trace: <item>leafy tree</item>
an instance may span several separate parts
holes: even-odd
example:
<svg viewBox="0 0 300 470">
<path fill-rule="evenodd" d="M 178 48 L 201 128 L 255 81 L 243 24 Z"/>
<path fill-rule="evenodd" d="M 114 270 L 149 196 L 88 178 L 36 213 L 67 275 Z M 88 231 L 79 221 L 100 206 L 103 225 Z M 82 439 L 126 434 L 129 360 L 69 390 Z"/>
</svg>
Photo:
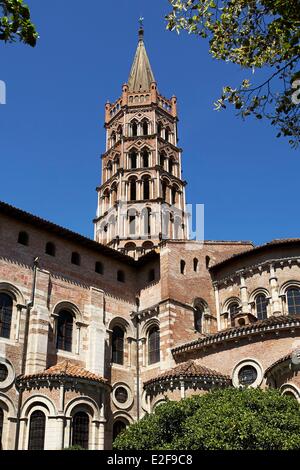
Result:
<svg viewBox="0 0 300 470">
<path fill-rule="evenodd" d="M 146 416 L 139 422 L 132 425 L 116 438 L 114 448 L 120 450 L 283 450 L 300 449 L 300 406 L 294 398 L 287 396 L 281 396 L 277 390 L 264 391 L 250 388 L 241 390 L 231 388 L 211 392 L 201 396 L 196 396 L 176 402 L 169 401 L 156 409 L 155 413 Z"/>
<path fill-rule="evenodd" d="M 10 42 L 14 42 L 16 38 L 28 45 L 34 47 L 38 38 L 38 35 L 30 18 L 30 11 L 27 5 L 23 4 L 23 0 L 0 0 L 0 11 L 2 11 L 3 15 L 0 19 L 0 41 Z"/>
<path fill-rule="evenodd" d="M 258 119 L 267 118 L 279 130 L 278 137 L 282 135 L 288 137 L 292 147 L 298 147 L 300 140 L 300 76 L 299 68 L 300 46 L 300 0 L 169 0 L 173 9 L 167 17 L 167 28 L 179 32 L 183 30 L 209 40 L 210 52 L 214 58 L 239 65 L 252 70 L 266 68 L 268 78 L 261 83 L 253 84 L 246 78 L 237 89 L 225 85 L 222 95 L 215 104 L 217 111 L 226 107 L 227 103 L 234 105 L 239 115 L 245 118 L 250 115 L 254 115 Z"/>
</svg>

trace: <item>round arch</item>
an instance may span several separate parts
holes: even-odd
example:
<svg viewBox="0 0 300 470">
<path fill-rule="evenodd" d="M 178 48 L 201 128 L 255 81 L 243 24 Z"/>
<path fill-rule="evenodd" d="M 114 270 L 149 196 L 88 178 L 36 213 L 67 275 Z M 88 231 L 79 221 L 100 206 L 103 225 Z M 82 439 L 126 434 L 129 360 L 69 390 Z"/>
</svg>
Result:
<svg viewBox="0 0 300 470">
<path fill-rule="evenodd" d="M 37 409 L 37 408 L 42 406 L 43 409 L 47 408 L 46 409 L 51 416 L 57 416 L 57 412 L 56 407 L 52 400 L 46 396 L 38 394 L 31 397 L 26 400 L 23 405 L 21 411 L 21 419 L 24 418 L 28 418 L 33 408 Z"/>
<path fill-rule="evenodd" d="M 68 402 L 68 403 L 65 407 L 65 416 L 68 418 L 72 418 L 72 417 L 76 412 L 80 411 L 84 411 L 88 413 L 92 419 L 100 419 L 100 412 L 99 407 L 95 401 L 91 398 L 87 396 L 80 396 L 82 397 L 77 397 Z"/>
<path fill-rule="evenodd" d="M 70 311 L 76 320 L 80 321 L 82 319 L 82 315 L 80 309 L 73 303 L 67 300 L 64 300 L 59 302 L 54 306 L 53 310 L 53 314 L 57 315 L 58 314 L 63 310 L 67 310 Z"/>
<path fill-rule="evenodd" d="M 16 286 L 15 285 L 5 281 L 0 281 L 0 291 L 1 293 L 5 293 L 12 296 L 14 301 L 19 304 L 24 305 L 25 305 L 25 300 L 23 295 L 20 289 Z"/>
</svg>

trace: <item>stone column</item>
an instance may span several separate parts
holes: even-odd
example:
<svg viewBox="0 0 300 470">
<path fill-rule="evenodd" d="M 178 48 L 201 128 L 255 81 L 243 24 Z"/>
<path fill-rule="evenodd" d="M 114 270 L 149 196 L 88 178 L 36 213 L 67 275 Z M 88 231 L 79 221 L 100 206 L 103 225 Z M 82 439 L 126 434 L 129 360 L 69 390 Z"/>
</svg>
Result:
<svg viewBox="0 0 300 470">
<path fill-rule="evenodd" d="M 243 274 L 240 274 L 240 294 L 242 305 L 242 311 L 243 313 L 248 314 L 249 312 L 249 302 L 247 286 L 246 287 L 245 279 Z"/>
<path fill-rule="evenodd" d="M 280 299 L 279 295 L 279 291 L 278 280 L 276 274 L 276 270 L 275 266 L 271 262 L 270 267 L 270 276 L 269 280 L 271 295 L 271 303 L 272 315 L 277 316 L 282 315 L 282 311 Z"/>
<path fill-rule="evenodd" d="M 216 282 L 214 285 L 214 289 L 216 306 L 217 324 L 218 331 L 222 330 L 221 329 L 221 319 L 220 308 L 219 291 L 218 285 Z"/>
</svg>

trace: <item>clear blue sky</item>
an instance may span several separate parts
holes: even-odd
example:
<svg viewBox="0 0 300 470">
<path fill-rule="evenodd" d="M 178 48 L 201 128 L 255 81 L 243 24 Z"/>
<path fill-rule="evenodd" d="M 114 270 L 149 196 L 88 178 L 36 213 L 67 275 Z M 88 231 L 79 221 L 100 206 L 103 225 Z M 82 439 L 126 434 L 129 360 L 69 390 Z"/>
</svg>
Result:
<svg viewBox="0 0 300 470">
<path fill-rule="evenodd" d="M 107 99 L 113 101 L 120 95 L 122 83 L 126 81 L 133 58 L 137 42 L 138 19 L 141 14 L 145 17 L 146 44 L 160 92 L 166 96 L 177 95 L 179 100 L 180 122 L 180 144 L 184 149 L 183 165 L 185 178 L 188 182 L 187 195 L 189 203 L 205 203 L 205 238 L 220 240 L 251 240 L 258 243 L 281 237 L 296 237 L 300 235 L 299 183 L 300 163 L 299 152 L 290 149 L 287 141 L 275 139 L 276 131 L 266 122 L 251 120 L 244 123 L 230 111 L 218 113 L 213 110 L 213 103 L 219 95 L 223 84 L 237 85 L 241 78 L 252 76 L 247 72 L 241 72 L 233 65 L 215 61 L 209 56 L 207 43 L 185 34 L 179 36 L 165 30 L 164 14 L 169 10 L 168 0 L 117 0 L 113 2 L 70 0 L 27 0 L 41 38 L 35 50 L 22 44 L 0 45 L 1 62 L 0 77 L 7 85 L 7 105 L 0 106 L 1 172 L 0 199 L 88 236 L 93 237 L 92 220 L 96 211 L 96 187 L 100 182 L 100 156 L 104 151 L 104 106 Z"/>
</svg>

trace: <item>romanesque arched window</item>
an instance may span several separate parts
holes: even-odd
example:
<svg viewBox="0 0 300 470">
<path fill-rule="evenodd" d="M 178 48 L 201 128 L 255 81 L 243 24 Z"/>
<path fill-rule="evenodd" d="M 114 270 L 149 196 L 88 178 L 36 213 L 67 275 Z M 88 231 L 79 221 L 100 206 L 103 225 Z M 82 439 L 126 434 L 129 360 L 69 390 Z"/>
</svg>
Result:
<svg viewBox="0 0 300 470">
<path fill-rule="evenodd" d="M 159 163 L 162 168 L 164 168 L 165 164 L 166 156 L 163 152 L 161 153 L 160 154 L 160 161 Z"/>
<path fill-rule="evenodd" d="M 4 421 L 4 413 L 2 408 L 0 408 L 0 450 L 2 450 L 3 449 L 2 442 L 3 427 Z"/>
<path fill-rule="evenodd" d="M 117 281 L 123 283 L 125 283 L 125 275 L 124 271 L 120 270 L 118 270 L 117 273 Z"/>
<path fill-rule="evenodd" d="M 132 136 L 135 137 L 138 135 L 138 125 L 137 121 L 133 120 L 131 124 Z"/>
<path fill-rule="evenodd" d="M 130 168 L 132 169 L 136 169 L 137 167 L 137 152 L 134 150 L 132 150 L 129 155 L 130 163 Z"/>
<path fill-rule="evenodd" d="M 27 246 L 29 245 L 29 236 L 27 232 L 21 231 L 20 233 L 19 231 L 18 239 L 18 243 L 22 245 Z"/>
<path fill-rule="evenodd" d="M 194 258 L 193 261 L 193 266 L 194 272 L 198 272 L 199 262 L 200 261 L 196 258 Z"/>
<path fill-rule="evenodd" d="M 55 257 L 56 253 L 56 248 L 54 243 L 50 242 L 49 242 L 46 244 L 45 253 L 50 256 Z"/>
<path fill-rule="evenodd" d="M 73 252 L 71 256 L 71 263 L 74 265 L 80 266 L 81 262 L 81 258 L 79 254 L 80 253 L 74 252 Z"/>
<path fill-rule="evenodd" d="M 268 300 L 265 294 L 259 294 L 255 299 L 256 309 L 257 319 L 259 320 L 263 320 L 267 318 L 267 312 Z"/>
<path fill-rule="evenodd" d="M 174 185 L 172 188 L 172 205 L 176 205 L 177 201 L 177 193 L 179 189 L 178 186 Z"/>
<path fill-rule="evenodd" d="M 238 303 L 234 301 L 230 303 L 228 307 L 228 312 L 230 313 L 230 317 L 233 318 L 239 313 L 240 307 Z"/>
<path fill-rule="evenodd" d="M 57 321 L 57 349 L 69 352 L 72 352 L 73 330 L 73 317 L 72 313 L 66 310 L 64 310 L 59 313 Z"/>
<path fill-rule="evenodd" d="M 143 131 L 143 135 L 146 136 L 149 134 L 149 124 L 147 120 L 144 120 L 142 126 Z"/>
<path fill-rule="evenodd" d="M 149 200 L 150 198 L 150 176 L 146 176 L 144 177 L 143 178 L 143 199 L 145 200 Z"/>
<path fill-rule="evenodd" d="M 136 178 L 131 178 L 129 182 L 130 194 L 130 200 L 132 201 L 136 201 L 137 197 L 136 186 Z"/>
<path fill-rule="evenodd" d="M 79 446 L 82 448 L 87 450 L 89 447 L 89 417 L 87 413 L 83 412 L 78 412 L 73 416 L 72 425 L 72 446 Z"/>
<path fill-rule="evenodd" d="M 160 361 L 160 331 L 158 326 L 154 326 L 150 328 L 148 335 L 148 362 L 150 365 L 156 363 Z"/>
<path fill-rule="evenodd" d="M 149 166 L 149 151 L 146 149 L 144 149 L 142 153 L 142 164 L 143 168 L 148 168 Z"/>
<path fill-rule="evenodd" d="M 148 208 L 144 209 L 142 213 L 143 221 L 144 235 L 146 236 L 151 235 L 151 212 L 152 214 L 151 208 L 147 207 Z"/>
<path fill-rule="evenodd" d="M 166 180 L 163 180 L 162 183 L 162 197 L 164 202 L 166 202 L 167 196 L 167 189 L 168 185 Z"/>
<path fill-rule="evenodd" d="M 103 275 L 104 271 L 103 263 L 99 261 L 98 260 L 95 264 L 95 271 L 98 275 L 99 274 Z"/>
<path fill-rule="evenodd" d="M 203 306 L 197 305 L 194 310 L 194 327 L 196 332 L 202 333 L 203 331 L 203 320 L 204 310 Z"/>
<path fill-rule="evenodd" d="M 12 316 L 13 306 L 13 302 L 12 298 L 8 295 L 4 293 L 0 293 L 0 337 L 9 339 L 10 338 L 11 326 Z"/>
<path fill-rule="evenodd" d="M 157 125 L 157 133 L 160 138 L 161 136 L 163 127 L 161 122 L 160 121 Z"/>
<path fill-rule="evenodd" d="M 45 415 L 42 411 L 38 410 L 32 413 L 30 418 L 29 437 L 28 446 L 28 450 L 35 451 L 44 450 L 45 433 L 46 419 Z"/>
<path fill-rule="evenodd" d="M 114 146 L 116 143 L 116 133 L 113 131 L 111 135 L 111 146 Z"/>
<path fill-rule="evenodd" d="M 130 209 L 127 214 L 129 227 L 129 234 L 130 236 L 134 236 L 136 235 L 137 221 L 137 215 L 135 210 L 134 209 Z"/>
<path fill-rule="evenodd" d="M 186 262 L 183 260 L 181 260 L 180 263 L 180 270 L 181 274 L 185 275 L 186 271 Z"/>
<path fill-rule="evenodd" d="M 115 421 L 113 425 L 113 441 L 124 431 L 129 424 L 127 420 L 123 419 L 121 420 L 119 419 Z"/>
<path fill-rule="evenodd" d="M 300 315 L 300 288 L 296 287 L 292 287 L 287 290 L 286 294 L 287 298 L 288 310 L 289 315 Z"/>
<path fill-rule="evenodd" d="M 174 174 L 174 169 L 175 163 L 173 158 L 170 158 L 169 161 L 169 172 L 170 174 Z"/>
<path fill-rule="evenodd" d="M 113 328 L 112 337 L 112 363 L 123 365 L 124 361 L 124 343 L 125 333 L 124 331 L 121 327 L 117 326 Z"/>
</svg>

